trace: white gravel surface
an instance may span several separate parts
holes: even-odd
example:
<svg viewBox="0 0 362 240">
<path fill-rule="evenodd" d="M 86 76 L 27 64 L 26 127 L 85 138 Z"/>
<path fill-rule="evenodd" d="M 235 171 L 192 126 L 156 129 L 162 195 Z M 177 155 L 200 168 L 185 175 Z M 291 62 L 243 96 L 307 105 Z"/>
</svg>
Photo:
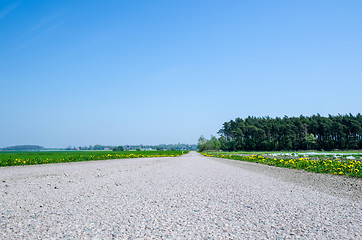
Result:
<svg viewBox="0 0 362 240">
<path fill-rule="evenodd" d="M 362 212 L 361 179 L 356 179 L 277 168 L 257 164 L 211 158 L 207 158 L 194 152 L 183 156 L 172 158 L 127 159 L 17 167 L 8 167 L 0 168 L 0 239 L 170 239 L 362 239 Z"/>
</svg>

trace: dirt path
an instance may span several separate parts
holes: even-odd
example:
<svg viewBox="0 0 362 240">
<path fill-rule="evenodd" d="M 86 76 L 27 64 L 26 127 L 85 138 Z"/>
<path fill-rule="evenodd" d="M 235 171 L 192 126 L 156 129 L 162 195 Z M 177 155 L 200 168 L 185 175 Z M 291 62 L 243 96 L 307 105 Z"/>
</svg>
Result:
<svg viewBox="0 0 362 240">
<path fill-rule="evenodd" d="M 173 158 L 127 159 L 33 166 L 0 168 L 0 239 L 56 239 L 60 238 L 101 239 L 281 239 L 362 239 L 362 211 L 361 180 L 320 174 L 315 174 L 293 170 L 276 168 L 262 165 L 210 158 L 192 152 L 184 156 Z"/>
</svg>

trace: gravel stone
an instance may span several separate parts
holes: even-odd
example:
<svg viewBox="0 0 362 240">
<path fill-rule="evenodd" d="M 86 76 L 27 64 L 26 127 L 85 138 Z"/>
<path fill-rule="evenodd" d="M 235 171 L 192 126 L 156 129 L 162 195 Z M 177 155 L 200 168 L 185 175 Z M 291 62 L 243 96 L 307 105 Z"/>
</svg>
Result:
<svg viewBox="0 0 362 240">
<path fill-rule="evenodd" d="M 322 174 L 315 174 L 297 170 L 278 168 L 259 164 L 223 159 L 207 158 L 195 152 L 183 156 L 172 158 L 127 159 L 12 167 L 0 167 L 0 239 L 131 239 L 362 239 L 362 180 L 358 179 Z"/>
</svg>

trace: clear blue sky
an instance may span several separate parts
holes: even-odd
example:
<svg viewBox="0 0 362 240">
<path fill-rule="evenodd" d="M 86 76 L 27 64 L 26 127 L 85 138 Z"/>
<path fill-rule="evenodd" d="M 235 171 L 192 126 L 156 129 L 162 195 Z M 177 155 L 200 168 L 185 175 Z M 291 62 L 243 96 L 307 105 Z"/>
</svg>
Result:
<svg viewBox="0 0 362 240">
<path fill-rule="evenodd" d="M 313 1 L 209 1 L 119 1 L 73 0 L 51 1 L 30 0 L 16 1 L 0 0 L 0 147 L 24 144 L 36 144 L 48 147 L 81 146 L 99 144 L 119 145 L 128 144 L 195 143 L 201 134 L 205 136 L 215 135 L 225 121 L 250 116 L 308 116 L 319 113 L 323 115 L 356 114 L 362 111 L 362 0 L 339 1 L 327 0 Z"/>
</svg>

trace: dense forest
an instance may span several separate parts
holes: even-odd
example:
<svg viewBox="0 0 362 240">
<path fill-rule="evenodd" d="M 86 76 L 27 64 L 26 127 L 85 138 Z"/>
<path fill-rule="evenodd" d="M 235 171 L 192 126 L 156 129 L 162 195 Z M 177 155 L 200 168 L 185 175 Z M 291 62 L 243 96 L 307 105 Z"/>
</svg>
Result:
<svg viewBox="0 0 362 240">
<path fill-rule="evenodd" d="M 362 115 L 359 113 L 355 116 L 351 114 L 323 117 L 318 114 L 310 117 L 301 116 L 297 117 L 269 118 L 271 117 L 249 117 L 244 119 L 238 118 L 224 123 L 222 128 L 218 132 L 219 138 L 212 136 L 210 140 L 200 137 L 198 146 L 200 151 L 207 150 L 216 150 L 235 151 L 242 150 L 265 151 L 294 150 L 306 150 L 310 149 L 321 150 L 330 150 L 337 149 L 341 150 L 348 149 L 362 149 Z"/>
</svg>

